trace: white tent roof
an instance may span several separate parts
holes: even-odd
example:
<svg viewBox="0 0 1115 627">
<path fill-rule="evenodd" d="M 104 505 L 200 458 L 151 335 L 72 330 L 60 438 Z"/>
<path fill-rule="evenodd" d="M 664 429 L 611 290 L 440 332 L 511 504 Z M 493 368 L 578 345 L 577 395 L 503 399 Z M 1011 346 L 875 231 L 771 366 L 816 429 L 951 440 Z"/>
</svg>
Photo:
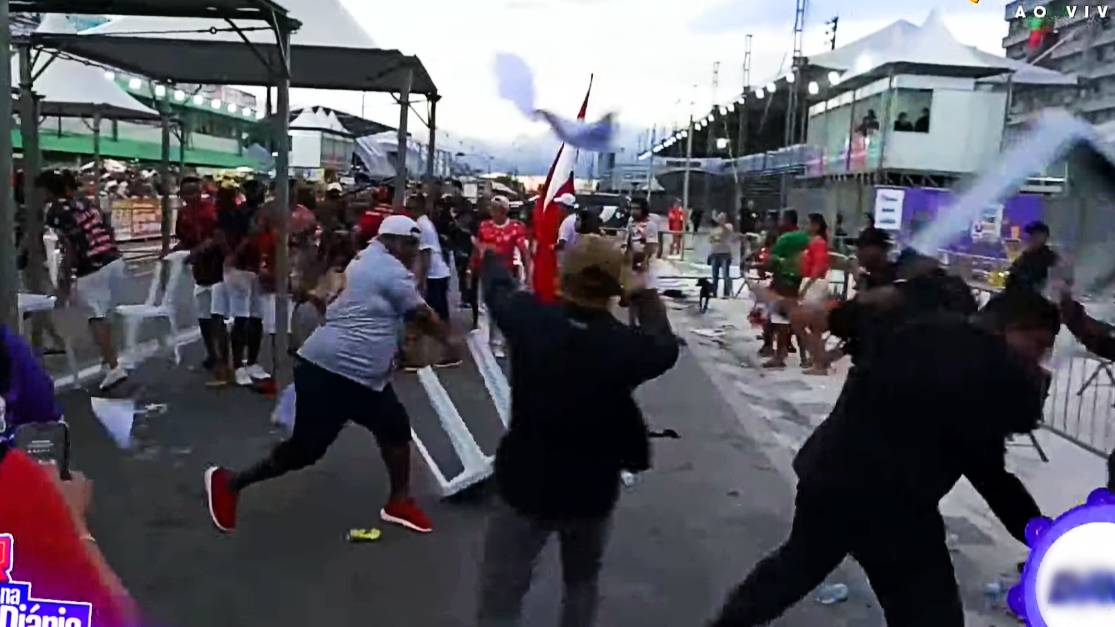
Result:
<svg viewBox="0 0 1115 627">
<path fill-rule="evenodd" d="M 347 135 L 351 135 L 332 111 L 327 113 L 324 109 L 319 109 L 311 107 L 302 110 L 290 124 L 291 128 L 302 129 L 316 129 L 325 130 Z"/>
<path fill-rule="evenodd" d="M 920 66 L 936 66 L 952 68 L 954 72 L 967 76 L 988 77 L 1013 72 L 1017 83 L 1036 84 L 1073 84 L 1075 79 L 1057 72 L 981 51 L 974 47 L 965 45 L 956 40 L 937 10 L 932 10 L 921 27 L 901 19 L 879 31 L 836 50 L 811 57 L 808 62 L 812 65 L 843 71 L 842 81 L 859 76 L 873 74 L 885 67 L 897 64 Z"/>
<path fill-rule="evenodd" d="M 90 113 L 94 106 L 102 107 L 106 117 L 127 117 L 130 113 L 140 117 L 158 117 L 158 113 L 131 96 L 114 82 L 106 77 L 103 70 L 70 59 L 58 58 L 48 65 L 34 83 L 34 91 L 43 98 L 43 111 L 52 114 L 59 112 L 80 113 L 82 109 L 88 109 Z M 76 32 L 71 23 L 62 14 L 46 14 L 36 32 L 70 34 Z M 19 64 L 17 55 L 11 58 L 12 77 L 19 77 Z M 38 64 L 46 63 L 44 58 Z"/>
<path fill-rule="evenodd" d="M 378 47 L 368 34 L 338 0 L 284 0 L 283 5 L 287 8 L 289 16 L 302 22 L 301 28 L 292 34 L 292 43 L 299 45 L 315 45 L 350 48 L 373 49 Z M 242 41 L 237 33 L 225 30 L 212 34 L 201 32 L 213 27 L 227 30 L 230 26 L 224 21 L 192 18 L 164 18 L 145 16 L 124 16 L 83 32 L 83 34 L 134 34 L 138 36 L 176 39 Z M 251 41 L 271 44 L 275 42 L 274 33 L 260 24 L 246 22 L 238 26 L 259 30 L 247 30 L 244 34 Z"/>
<path fill-rule="evenodd" d="M 373 135 L 356 138 L 355 153 L 373 179 L 386 179 L 393 178 L 397 173 L 390 157 Z"/>
</svg>

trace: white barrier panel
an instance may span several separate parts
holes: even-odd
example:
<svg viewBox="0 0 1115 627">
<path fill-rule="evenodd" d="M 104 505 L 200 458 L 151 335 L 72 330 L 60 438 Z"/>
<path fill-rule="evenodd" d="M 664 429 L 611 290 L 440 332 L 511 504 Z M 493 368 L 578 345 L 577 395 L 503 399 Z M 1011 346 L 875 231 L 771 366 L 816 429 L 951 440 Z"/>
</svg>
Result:
<svg viewBox="0 0 1115 627">
<path fill-rule="evenodd" d="M 467 344 L 482 377 L 486 388 L 496 408 L 498 414 L 505 428 L 509 428 L 511 411 L 511 391 L 505 374 L 496 359 L 482 329 L 478 329 L 469 333 L 467 337 Z"/>
<path fill-rule="evenodd" d="M 478 483 L 491 476 L 493 469 L 493 458 L 484 454 L 467 427 L 453 403 L 448 393 L 442 385 L 431 367 L 425 367 L 418 371 L 418 377 L 430 400 L 449 439 L 463 466 L 462 473 L 451 479 L 447 479 L 443 474 L 416 433 L 412 433 L 417 447 L 435 475 L 444 496 L 450 496 Z"/>
</svg>

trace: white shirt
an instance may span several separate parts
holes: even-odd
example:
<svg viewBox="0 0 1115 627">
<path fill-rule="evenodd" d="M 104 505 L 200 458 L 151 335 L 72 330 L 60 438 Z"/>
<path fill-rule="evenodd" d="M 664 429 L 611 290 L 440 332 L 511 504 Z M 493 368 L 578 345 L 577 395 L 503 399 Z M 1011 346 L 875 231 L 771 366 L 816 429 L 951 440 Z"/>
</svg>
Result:
<svg viewBox="0 0 1115 627">
<path fill-rule="evenodd" d="M 646 222 L 639 222 L 631 219 L 629 223 L 628 228 L 631 243 L 632 251 L 636 253 L 643 253 L 646 244 L 659 244 L 659 227 L 653 218 L 649 218 Z"/>
<path fill-rule="evenodd" d="M 577 213 L 572 213 L 565 217 L 559 228 L 558 242 L 564 241 L 567 248 L 575 244 L 579 238 L 576 231 Z"/>
<path fill-rule="evenodd" d="M 417 219 L 417 223 L 421 230 L 419 246 L 420 251 L 430 251 L 430 266 L 427 273 L 427 279 L 445 279 L 451 276 L 450 270 L 444 259 L 438 233 L 432 221 L 426 216 L 422 215 Z"/>
</svg>

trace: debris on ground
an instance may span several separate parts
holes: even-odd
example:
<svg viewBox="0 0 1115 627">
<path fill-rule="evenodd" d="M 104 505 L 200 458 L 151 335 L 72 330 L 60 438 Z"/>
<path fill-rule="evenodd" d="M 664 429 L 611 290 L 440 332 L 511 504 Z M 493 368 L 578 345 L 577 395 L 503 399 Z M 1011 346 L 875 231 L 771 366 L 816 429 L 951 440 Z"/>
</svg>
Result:
<svg viewBox="0 0 1115 627">
<path fill-rule="evenodd" d="M 845 602 L 849 597 L 849 590 L 848 586 L 842 583 L 836 583 L 834 584 L 825 584 L 818 588 L 817 594 L 815 598 L 817 602 L 823 605 L 832 605 Z"/>
</svg>

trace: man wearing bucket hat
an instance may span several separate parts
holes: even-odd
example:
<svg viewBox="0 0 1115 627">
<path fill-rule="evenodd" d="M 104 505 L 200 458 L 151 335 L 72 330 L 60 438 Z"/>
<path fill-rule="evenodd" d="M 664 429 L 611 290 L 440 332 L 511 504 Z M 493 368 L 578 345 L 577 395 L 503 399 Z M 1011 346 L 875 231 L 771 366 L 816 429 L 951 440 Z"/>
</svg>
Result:
<svg viewBox="0 0 1115 627">
<path fill-rule="evenodd" d="M 491 252 L 486 254 L 483 275 L 485 300 L 497 324 L 503 329 L 511 351 L 512 416 L 510 426 L 496 453 L 495 482 L 504 503 L 490 518 L 482 574 L 478 624 L 482 627 L 517 624 L 523 597 L 530 585 L 532 568 L 549 535 L 560 537 L 565 590 L 561 622 L 562 627 L 591 627 L 597 605 L 597 581 L 622 471 L 640 471 L 650 467 L 647 427 L 632 394 L 637 387 L 671 369 L 679 353 L 663 304 L 655 291 L 646 289 L 643 277 L 629 275 L 624 255 L 609 239 L 586 234 L 566 252 L 561 272 L 561 304 L 546 305 L 516 287 L 508 271 Z M 638 309 L 642 327 L 632 328 L 618 322 L 609 309 L 613 299 L 626 291 L 630 306 Z"/>
<path fill-rule="evenodd" d="M 419 251 L 420 226 L 408 216 L 388 216 L 380 226 L 378 236 L 346 268 L 344 289 L 326 310 L 325 323 L 308 338 L 299 351 L 294 376 L 296 395 L 296 419 L 291 437 L 277 445 L 265 459 L 238 473 L 215 465 L 204 473 L 209 511 L 214 525 L 224 533 L 235 530 L 238 496 L 245 487 L 309 466 L 321 458 L 349 420 L 370 430 L 376 438 L 389 474 L 391 494 L 380 518 L 418 532 L 430 532 L 433 525 L 409 495 L 411 429 L 407 412 L 396 396 L 390 381 L 398 345 L 398 325 L 403 319 L 415 322 L 420 328 L 449 346 L 448 329 L 420 296 L 410 270 Z"/>
</svg>

